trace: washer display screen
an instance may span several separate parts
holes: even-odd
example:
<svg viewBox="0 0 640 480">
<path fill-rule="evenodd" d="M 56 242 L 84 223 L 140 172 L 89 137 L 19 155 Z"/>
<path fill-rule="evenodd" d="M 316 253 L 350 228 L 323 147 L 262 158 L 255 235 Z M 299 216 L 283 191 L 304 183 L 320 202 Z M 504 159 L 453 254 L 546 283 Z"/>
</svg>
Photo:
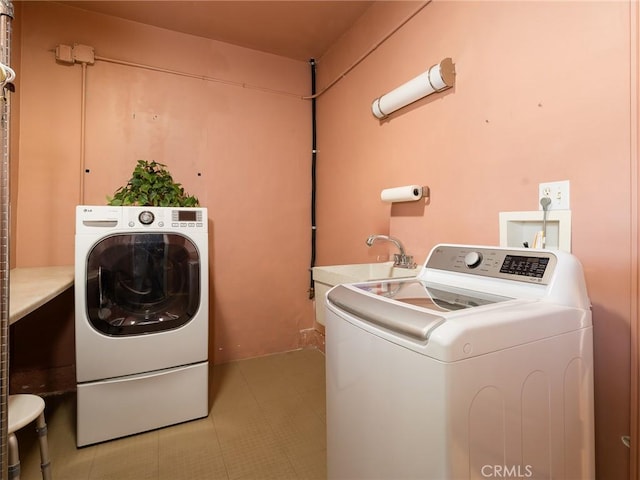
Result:
<svg viewBox="0 0 640 480">
<path fill-rule="evenodd" d="M 538 278 L 542 278 L 549 263 L 549 257 L 534 257 L 510 255 L 506 255 L 500 270 L 500 273 L 510 274 Z"/>
<path fill-rule="evenodd" d="M 178 221 L 195 221 L 197 220 L 197 216 L 195 211 L 178 211 Z"/>
</svg>

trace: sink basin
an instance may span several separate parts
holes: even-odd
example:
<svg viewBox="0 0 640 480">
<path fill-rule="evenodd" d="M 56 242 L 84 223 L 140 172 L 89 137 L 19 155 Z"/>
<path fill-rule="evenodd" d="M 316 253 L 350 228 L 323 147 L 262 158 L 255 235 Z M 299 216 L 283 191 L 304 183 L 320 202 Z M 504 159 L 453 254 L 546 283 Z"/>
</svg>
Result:
<svg viewBox="0 0 640 480">
<path fill-rule="evenodd" d="M 353 283 L 392 278 L 397 278 L 414 277 L 419 273 L 421 266 L 411 269 L 394 267 L 392 262 L 383 262 L 381 263 L 351 264 L 343 265 L 322 266 L 314 267 L 313 272 L 314 288 L 316 301 L 315 306 L 316 320 L 319 324 L 324 325 L 324 311 L 325 307 L 324 302 L 327 292 L 335 285 L 346 283 Z"/>
<path fill-rule="evenodd" d="M 385 262 L 381 263 L 373 263 L 325 266 L 313 267 L 313 280 L 324 283 L 332 286 L 343 283 L 365 282 L 365 281 L 389 278 L 394 278 L 411 277 L 416 276 L 420 268 L 409 269 L 405 268 L 394 267 L 392 262 Z"/>
</svg>

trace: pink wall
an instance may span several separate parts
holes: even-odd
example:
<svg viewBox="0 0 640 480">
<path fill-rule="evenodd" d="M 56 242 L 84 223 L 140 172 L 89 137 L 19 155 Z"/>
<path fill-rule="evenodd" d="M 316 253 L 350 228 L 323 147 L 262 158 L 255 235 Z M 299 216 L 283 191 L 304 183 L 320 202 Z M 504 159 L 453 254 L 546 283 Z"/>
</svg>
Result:
<svg viewBox="0 0 640 480">
<path fill-rule="evenodd" d="M 573 221 L 573 251 L 583 262 L 593 306 L 595 328 L 597 460 L 598 478 L 615 479 L 627 477 L 628 453 L 619 436 L 629 433 L 629 335 L 633 268 L 631 256 L 632 194 L 629 180 L 633 165 L 630 111 L 631 67 L 629 3 L 621 2 L 434 2 L 415 16 L 318 100 L 318 265 L 375 261 L 380 251 L 366 248 L 363 240 L 371 233 L 397 233 L 420 262 L 437 242 L 498 244 L 498 211 L 537 210 L 537 184 L 543 181 L 570 180 Z M 299 345 L 299 331 L 312 326 L 312 306 L 308 299 L 309 104 L 296 98 L 102 63 L 87 67 L 87 174 L 81 173 L 79 160 L 81 68 L 56 64 L 51 51 L 58 43 L 91 45 L 101 55 L 303 94 L 309 91 L 308 64 L 43 2 L 33 2 L 21 8 L 20 132 L 16 230 L 12 238 L 18 266 L 73 264 L 73 207 L 80 202 L 80 177 L 85 176 L 85 203 L 100 203 L 127 179 L 138 157 L 167 163 L 176 179 L 208 207 L 211 219 L 212 351 L 216 362 L 291 349 Z M 318 63 L 318 86 L 327 85 L 419 5 L 415 2 L 385 2 L 374 5 L 354 28 Z M 371 101 L 449 55 L 457 65 L 456 88 L 421 101 L 380 123 L 370 113 Z M 393 208 L 379 201 L 381 188 L 421 182 L 431 187 L 431 202 L 420 211 Z"/>
<path fill-rule="evenodd" d="M 375 261 L 379 252 L 367 249 L 364 242 L 369 233 L 393 233 L 404 241 L 409 252 L 422 261 L 437 242 L 497 244 L 499 240 L 498 212 L 503 211 L 537 210 L 538 182 L 571 180 L 572 250 L 584 264 L 593 310 L 595 329 L 596 429 L 598 478 L 627 479 L 629 451 L 619 439 L 629 433 L 629 332 L 632 308 L 631 253 L 632 200 L 630 178 L 633 159 L 630 116 L 632 73 L 630 63 L 630 4 L 623 2 L 465 2 L 433 1 L 319 99 L 319 173 L 318 264 L 333 264 Z M 376 3 L 319 64 L 319 88 L 333 80 L 420 4 L 411 2 Z M 446 57 L 453 57 L 457 73 L 455 88 L 420 101 L 380 122 L 370 113 L 371 100 L 415 76 Z M 392 208 L 378 199 L 382 188 L 418 183 L 431 187 L 431 202 L 421 210 Z"/>
<path fill-rule="evenodd" d="M 128 180 L 138 158 L 166 164 L 176 180 L 210 209 L 211 353 L 215 363 L 298 348 L 301 330 L 313 327 L 313 309 L 308 299 L 310 147 L 310 103 L 299 97 L 310 93 L 309 66 L 301 62 L 46 2 L 35 2 L 22 5 L 21 18 L 20 150 L 17 195 L 17 226 L 13 239 L 18 266 L 74 264 L 74 208 L 77 203 L 105 204 L 107 197 Z M 173 75 L 99 61 L 87 67 L 86 168 L 90 173 L 82 173 L 80 154 L 82 67 L 57 64 L 52 51 L 57 44 L 92 45 L 96 55 L 248 84 L 248 88 Z M 274 94 L 268 90 L 289 92 L 295 95 Z M 84 183 L 84 198 L 80 197 L 81 179 Z"/>
</svg>

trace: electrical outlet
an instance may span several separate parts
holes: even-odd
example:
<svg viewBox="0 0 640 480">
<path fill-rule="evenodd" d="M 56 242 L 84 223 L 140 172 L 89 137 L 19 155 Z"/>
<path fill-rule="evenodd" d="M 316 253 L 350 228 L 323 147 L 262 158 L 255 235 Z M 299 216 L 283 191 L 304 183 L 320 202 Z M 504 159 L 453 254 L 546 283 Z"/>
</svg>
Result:
<svg viewBox="0 0 640 480">
<path fill-rule="evenodd" d="M 569 179 L 565 181 L 561 181 L 541 183 L 539 184 L 538 205 L 539 210 L 543 210 L 540 200 L 544 197 L 548 197 L 551 201 L 548 208 L 550 210 L 570 210 L 570 184 Z"/>
</svg>

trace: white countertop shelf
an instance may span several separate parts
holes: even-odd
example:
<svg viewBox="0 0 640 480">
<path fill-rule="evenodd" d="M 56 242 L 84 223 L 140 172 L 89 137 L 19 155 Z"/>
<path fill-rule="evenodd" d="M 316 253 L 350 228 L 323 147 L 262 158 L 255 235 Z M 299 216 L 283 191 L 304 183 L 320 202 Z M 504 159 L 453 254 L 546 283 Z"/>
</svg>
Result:
<svg viewBox="0 0 640 480">
<path fill-rule="evenodd" d="M 73 285 L 74 281 L 74 266 L 51 266 L 49 267 L 21 267 L 10 270 L 9 315 L 10 324 L 14 323 L 54 298 Z"/>
</svg>

